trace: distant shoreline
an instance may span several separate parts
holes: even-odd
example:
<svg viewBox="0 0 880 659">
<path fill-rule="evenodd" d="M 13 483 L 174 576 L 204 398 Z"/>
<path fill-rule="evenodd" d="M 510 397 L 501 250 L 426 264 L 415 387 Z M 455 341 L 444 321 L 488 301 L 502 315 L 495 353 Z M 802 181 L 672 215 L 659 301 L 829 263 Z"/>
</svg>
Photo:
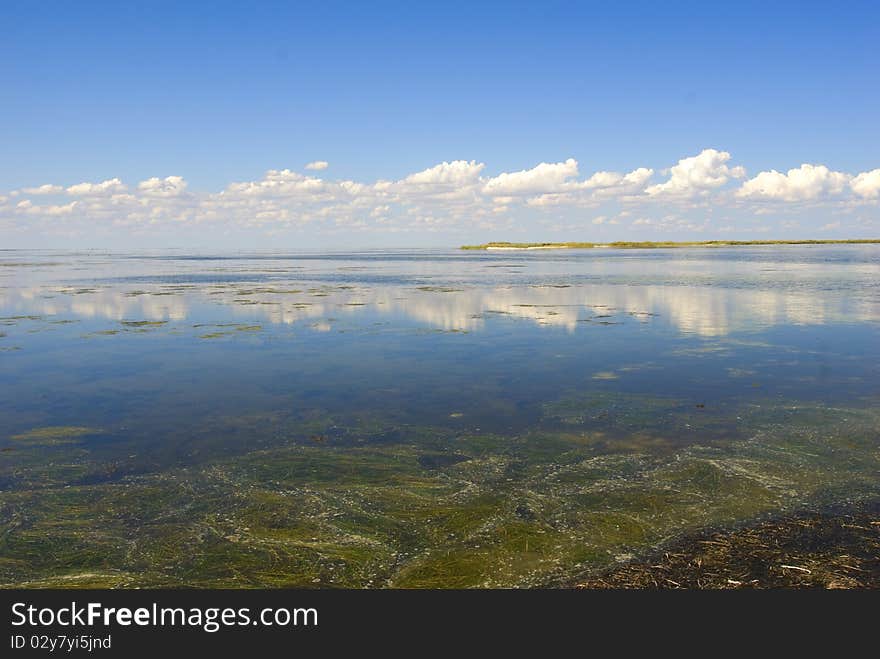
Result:
<svg viewBox="0 0 880 659">
<path fill-rule="evenodd" d="M 781 245 L 870 244 L 880 244 L 880 239 L 868 239 L 818 240 L 809 239 L 807 240 L 778 240 L 724 241 L 720 240 L 679 242 L 667 241 L 656 242 L 648 241 L 622 241 L 606 243 L 578 242 L 558 242 L 520 243 L 500 241 L 486 243 L 478 245 L 464 245 L 459 248 L 465 250 L 522 250 L 545 249 L 582 249 L 605 248 L 628 249 L 646 249 L 700 247 L 764 246 Z"/>
</svg>

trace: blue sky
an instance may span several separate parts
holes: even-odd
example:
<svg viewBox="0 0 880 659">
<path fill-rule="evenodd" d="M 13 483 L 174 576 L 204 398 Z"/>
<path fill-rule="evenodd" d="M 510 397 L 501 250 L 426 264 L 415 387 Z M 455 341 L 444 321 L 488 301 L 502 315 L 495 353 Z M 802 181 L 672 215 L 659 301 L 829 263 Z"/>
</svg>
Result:
<svg viewBox="0 0 880 659">
<path fill-rule="evenodd" d="M 60 3 L 4 2 L 0 55 L 0 240 L 14 247 L 67 244 L 106 246 L 223 244 L 272 245 L 283 235 L 305 244 L 451 244 L 482 238 L 710 238 L 722 234 L 880 236 L 874 171 L 880 168 L 880 6 L 876 2 L 444 3 L 203 3 Z M 648 190 L 669 180 L 669 167 L 711 149 L 728 157 L 705 156 L 697 169 L 680 172 L 695 186 Z M 651 169 L 651 178 L 614 190 L 584 184 L 596 172 L 624 174 Z M 542 163 L 561 167 L 549 177 L 519 177 L 523 186 L 485 187 L 503 172 L 527 172 Z M 438 170 L 413 184 L 375 190 L 376 181 L 398 182 L 443 163 L 472 162 L 483 167 Z M 70 186 L 116 180 L 121 184 L 70 193 Z M 743 193 L 739 187 L 774 169 L 787 179 L 763 178 Z M 256 184 L 235 194 L 218 195 L 234 182 Z M 140 182 L 181 176 L 161 189 Z M 53 191 L 36 195 L 22 191 L 45 185 Z M 326 169 L 303 169 L 314 161 L 327 161 Z M 828 169 L 800 170 L 803 163 Z"/>
</svg>

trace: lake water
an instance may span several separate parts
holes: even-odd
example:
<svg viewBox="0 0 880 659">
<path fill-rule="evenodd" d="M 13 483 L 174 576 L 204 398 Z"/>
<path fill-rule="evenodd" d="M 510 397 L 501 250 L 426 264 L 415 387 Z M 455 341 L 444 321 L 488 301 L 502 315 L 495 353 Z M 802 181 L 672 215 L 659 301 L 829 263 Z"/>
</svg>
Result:
<svg viewBox="0 0 880 659">
<path fill-rule="evenodd" d="M 338 253 L 248 253 L 0 251 L 0 584 L 35 586 L 129 586 L 484 587 L 564 584 L 693 530 L 741 524 L 808 506 L 851 503 L 877 496 L 880 463 L 880 245 L 651 250 L 560 250 L 484 252 L 409 250 Z"/>
</svg>

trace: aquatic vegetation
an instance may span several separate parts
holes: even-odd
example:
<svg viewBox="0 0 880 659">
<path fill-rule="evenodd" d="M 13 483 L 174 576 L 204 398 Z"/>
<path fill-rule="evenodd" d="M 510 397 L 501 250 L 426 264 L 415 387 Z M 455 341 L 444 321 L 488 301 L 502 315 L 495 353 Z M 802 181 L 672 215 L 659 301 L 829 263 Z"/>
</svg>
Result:
<svg viewBox="0 0 880 659">
<path fill-rule="evenodd" d="M 215 339 L 234 336 L 235 332 L 254 333 L 263 331 L 263 326 L 256 324 L 232 323 L 199 323 L 192 326 L 194 329 L 209 328 L 215 328 L 214 331 L 204 333 L 199 335 L 198 338 L 203 339 Z"/>
<path fill-rule="evenodd" d="M 132 328 L 149 328 L 160 327 L 166 325 L 168 321 L 152 321 L 148 320 L 130 321 L 123 320 L 119 322 L 124 326 Z"/>
<path fill-rule="evenodd" d="M 420 286 L 416 289 L 423 292 L 449 293 L 460 292 L 465 289 L 458 288 L 439 286 Z"/>
<path fill-rule="evenodd" d="M 638 554 L 666 538 L 707 526 L 729 524 L 794 507 L 807 500 L 833 499 L 855 482 L 865 492 L 877 490 L 873 475 L 880 464 L 871 430 L 879 420 L 874 410 L 797 407 L 784 411 L 745 410 L 748 439 L 713 446 L 664 444 L 648 432 L 624 446 L 598 432 L 575 433 L 536 429 L 517 437 L 476 434 L 448 437 L 437 429 L 395 434 L 391 442 L 352 447 L 323 442 L 263 449 L 189 468 L 131 476 L 92 485 L 8 491 L 0 495 L 0 580 L 9 585 L 169 586 L 179 584 L 210 586 L 371 586 L 430 587 L 525 586 L 556 583 L 613 564 L 616 556 Z M 644 400 L 652 411 L 669 402 Z M 67 429 L 67 434 L 84 435 L 88 429 Z M 316 428 L 329 423 L 318 415 Z"/>
<path fill-rule="evenodd" d="M 49 427 L 35 428 L 25 432 L 11 435 L 10 439 L 18 443 L 33 445 L 53 446 L 63 444 L 76 443 L 84 436 L 100 434 L 101 431 L 93 428 L 73 426 L 51 426 Z"/>
<path fill-rule="evenodd" d="M 3 354 L 0 414 L 8 429 L 0 439 L 0 585 L 8 587 L 529 587 L 579 584 L 652 559 L 686 539 L 753 528 L 802 510 L 838 505 L 854 508 L 878 495 L 880 399 L 877 394 L 876 248 L 792 249 L 637 254 L 606 252 L 407 255 L 303 258 L 303 267 L 266 267 L 265 259 L 212 270 L 184 260 L 155 267 L 139 262 L 133 275 L 114 267 L 114 279 L 102 279 L 86 266 L 49 283 L 0 290 L 2 350 L 21 346 L 22 354 Z"/>
<path fill-rule="evenodd" d="M 0 325 L 7 325 L 5 326 L 16 325 L 20 321 L 36 321 L 43 320 L 43 316 L 37 315 L 20 315 L 14 316 L 0 317 Z"/>
<path fill-rule="evenodd" d="M 687 588 L 710 589 L 815 587 L 836 589 L 849 588 L 880 587 L 880 572 L 876 569 L 880 553 L 880 504 L 868 502 L 849 512 L 837 509 L 803 512 L 735 530 L 696 533 L 680 539 L 638 559 L 631 555 L 622 555 L 623 564 L 577 582 L 579 588 Z"/>
</svg>

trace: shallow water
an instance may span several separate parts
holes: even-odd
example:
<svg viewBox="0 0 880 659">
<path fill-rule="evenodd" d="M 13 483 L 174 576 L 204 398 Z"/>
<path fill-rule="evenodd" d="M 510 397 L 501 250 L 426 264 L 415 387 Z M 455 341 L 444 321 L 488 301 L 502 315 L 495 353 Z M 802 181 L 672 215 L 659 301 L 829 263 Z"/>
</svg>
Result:
<svg viewBox="0 0 880 659">
<path fill-rule="evenodd" d="M 806 505 L 854 501 L 877 494 L 880 437 L 880 245 L 653 250 L 557 250 L 546 252 L 376 251 L 328 254 L 286 252 L 229 254 L 0 251 L 0 583 L 39 586 L 523 586 L 560 584 L 696 528 L 741 523 Z"/>
</svg>

